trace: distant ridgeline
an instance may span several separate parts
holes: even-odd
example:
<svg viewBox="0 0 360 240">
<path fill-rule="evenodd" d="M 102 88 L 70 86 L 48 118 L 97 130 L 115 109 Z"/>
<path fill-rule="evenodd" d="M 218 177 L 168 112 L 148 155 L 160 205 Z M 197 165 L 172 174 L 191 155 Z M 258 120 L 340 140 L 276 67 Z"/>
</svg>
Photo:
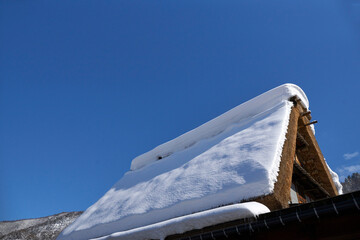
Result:
<svg viewBox="0 0 360 240">
<path fill-rule="evenodd" d="M 59 234 L 63 229 L 73 222 L 76 218 L 82 214 L 82 212 L 65 212 L 67 213 L 62 213 L 40 218 L 19 220 L 15 221 L 6 221 L 0 222 L 0 240 L 18 240 L 22 239 L 31 240 L 54 240 Z"/>
<path fill-rule="evenodd" d="M 341 183 L 343 187 L 343 191 L 344 193 L 348 193 L 360 190 L 360 174 L 358 173 L 353 173 L 352 175 L 345 178 L 344 182 Z"/>
</svg>

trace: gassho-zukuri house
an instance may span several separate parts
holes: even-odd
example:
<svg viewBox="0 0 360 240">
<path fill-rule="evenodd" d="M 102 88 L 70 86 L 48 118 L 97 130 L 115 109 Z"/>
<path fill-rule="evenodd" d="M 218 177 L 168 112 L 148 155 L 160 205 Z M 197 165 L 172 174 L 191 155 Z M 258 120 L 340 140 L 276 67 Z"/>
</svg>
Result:
<svg viewBox="0 0 360 240">
<path fill-rule="evenodd" d="M 354 239 L 360 236 L 360 197 L 358 192 L 341 196 L 342 188 L 337 175 L 327 165 L 316 140 L 307 97 L 300 87 L 292 84 L 285 84 L 264 93 L 238 106 L 210 121 L 134 159 L 131 164 L 131 168 L 103 197 L 90 207 L 58 236 L 57 240 L 108 239 L 162 239 L 273 239 Z"/>
</svg>

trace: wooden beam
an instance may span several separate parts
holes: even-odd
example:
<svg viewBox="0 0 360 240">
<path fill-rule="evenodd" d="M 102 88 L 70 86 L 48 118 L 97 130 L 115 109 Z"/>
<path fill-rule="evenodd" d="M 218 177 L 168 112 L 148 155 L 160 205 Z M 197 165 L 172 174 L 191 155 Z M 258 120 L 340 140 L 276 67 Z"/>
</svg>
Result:
<svg viewBox="0 0 360 240">
<path fill-rule="evenodd" d="M 316 121 L 315 119 L 314 121 L 304 124 L 304 126 L 307 126 L 318 123 L 317 119 Z"/>
<path fill-rule="evenodd" d="M 307 116 L 311 114 L 311 111 L 309 110 L 305 112 L 302 112 L 300 115 L 300 117 L 302 117 Z"/>
</svg>

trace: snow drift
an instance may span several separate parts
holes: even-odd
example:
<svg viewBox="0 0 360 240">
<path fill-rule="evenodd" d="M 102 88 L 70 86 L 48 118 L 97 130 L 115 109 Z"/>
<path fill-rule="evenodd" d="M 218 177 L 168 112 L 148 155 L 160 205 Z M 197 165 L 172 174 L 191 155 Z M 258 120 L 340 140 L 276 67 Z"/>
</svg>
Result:
<svg viewBox="0 0 360 240">
<path fill-rule="evenodd" d="M 205 227 L 225 222 L 242 218 L 253 218 L 258 216 L 258 215 L 270 212 L 270 211 L 265 205 L 255 202 L 248 202 L 246 203 L 234 204 L 227 206 L 217 208 L 172 219 L 138 228 L 126 231 L 114 233 L 110 235 L 95 239 L 97 240 L 123 240 L 146 239 L 159 239 L 163 240 L 165 237 L 170 235 L 184 232 L 195 229 L 201 229 Z"/>
</svg>

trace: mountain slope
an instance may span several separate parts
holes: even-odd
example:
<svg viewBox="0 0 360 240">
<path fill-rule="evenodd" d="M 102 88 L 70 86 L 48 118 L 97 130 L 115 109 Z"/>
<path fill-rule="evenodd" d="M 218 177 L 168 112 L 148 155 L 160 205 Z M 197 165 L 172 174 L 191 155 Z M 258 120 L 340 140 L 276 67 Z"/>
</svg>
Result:
<svg viewBox="0 0 360 240">
<path fill-rule="evenodd" d="M 61 213 L 50 216 L 39 218 L 33 219 L 29 219 L 14 221 L 8 221 L 0 222 L 0 240 L 18 240 L 22 239 L 31 240 L 51 240 L 56 238 L 62 230 L 74 221 L 83 212 L 64 212 L 66 213 Z"/>
</svg>

